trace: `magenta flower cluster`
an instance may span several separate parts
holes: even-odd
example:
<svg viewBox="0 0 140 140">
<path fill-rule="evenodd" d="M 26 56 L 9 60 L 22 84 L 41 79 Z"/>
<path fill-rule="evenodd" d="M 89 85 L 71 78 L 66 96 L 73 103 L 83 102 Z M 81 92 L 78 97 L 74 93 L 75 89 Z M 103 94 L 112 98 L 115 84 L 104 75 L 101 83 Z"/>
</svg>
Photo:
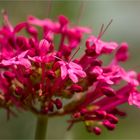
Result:
<svg viewBox="0 0 140 140">
<path fill-rule="evenodd" d="M 0 28 L 0 106 L 5 109 L 6 109 L 8 116 L 11 114 L 15 115 L 15 107 L 17 110 L 30 111 L 37 115 L 45 115 L 50 117 L 71 114 L 70 120 L 68 120 L 70 129 L 73 124 L 77 122 L 83 122 L 89 132 L 92 132 L 98 135 L 100 134 L 103 126 L 109 130 L 113 130 L 118 122 L 118 117 L 126 114 L 117 107 L 120 105 L 126 103 L 140 107 L 140 94 L 137 88 L 139 85 L 139 81 L 138 74 L 133 70 L 126 71 L 123 67 L 118 64 L 121 62 L 125 62 L 128 58 L 128 47 L 127 43 L 105 42 L 100 39 L 104 32 L 102 28 L 97 38 L 96 36 L 90 34 L 90 28 L 70 26 L 69 20 L 63 16 L 59 16 L 57 21 L 53 21 L 49 19 L 45 19 L 41 20 L 30 15 L 27 20 L 28 21 L 22 22 L 15 26 L 11 24 L 6 13 L 4 13 L 4 24 Z M 83 49 L 80 44 L 85 33 L 89 35 L 89 38 L 85 41 L 86 48 L 82 55 L 76 59 L 74 58 L 77 54 L 79 48 Z M 114 53 L 112 61 L 109 64 L 105 65 L 101 57 L 103 55 L 109 55 Z"/>
</svg>

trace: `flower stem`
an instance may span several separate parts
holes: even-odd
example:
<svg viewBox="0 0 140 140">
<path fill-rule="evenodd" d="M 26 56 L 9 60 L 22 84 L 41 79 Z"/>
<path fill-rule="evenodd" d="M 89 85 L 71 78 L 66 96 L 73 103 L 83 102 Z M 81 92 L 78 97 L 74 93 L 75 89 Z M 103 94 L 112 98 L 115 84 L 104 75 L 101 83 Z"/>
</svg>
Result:
<svg viewBox="0 0 140 140">
<path fill-rule="evenodd" d="M 48 121 L 48 117 L 47 116 L 39 115 L 37 119 L 37 122 L 35 136 L 35 140 L 41 140 L 39 139 L 44 140 L 46 139 L 46 137 L 47 125 Z"/>
</svg>

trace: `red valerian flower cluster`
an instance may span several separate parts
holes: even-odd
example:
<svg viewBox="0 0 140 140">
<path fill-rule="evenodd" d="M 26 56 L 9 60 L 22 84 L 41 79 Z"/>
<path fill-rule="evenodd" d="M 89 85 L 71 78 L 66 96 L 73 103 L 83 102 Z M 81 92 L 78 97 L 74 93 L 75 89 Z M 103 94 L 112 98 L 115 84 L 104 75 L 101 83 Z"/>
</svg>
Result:
<svg viewBox="0 0 140 140">
<path fill-rule="evenodd" d="M 89 37 L 86 41 L 86 48 L 84 53 L 79 58 L 75 59 L 73 58 L 79 49 L 82 38 L 84 33 L 88 34 L 90 33 L 90 29 L 82 27 L 71 27 L 67 18 L 63 16 L 59 16 L 58 21 L 54 21 L 47 19 L 40 20 L 35 17 L 31 16 L 28 17 L 27 21 L 20 23 L 14 27 L 9 21 L 6 13 L 4 13 L 4 24 L 0 28 L 0 106 L 8 111 L 8 115 L 14 113 L 15 108 L 19 110 L 31 111 L 35 114 L 45 115 L 50 117 L 54 116 L 71 114 L 71 118 L 68 122 L 70 123 L 69 130 L 73 124 L 77 122 L 83 122 L 89 132 L 93 132 L 98 135 L 101 133 L 102 126 L 105 126 L 109 130 L 113 130 L 118 122 L 118 117 L 126 114 L 117 108 L 118 106 L 127 102 L 131 105 L 135 105 L 140 108 L 140 94 L 137 88 L 139 85 L 139 80 L 136 79 L 138 75 L 134 70 L 127 71 L 118 64 L 121 62 L 125 62 L 128 58 L 128 47 L 127 43 L 118 44 L 115 42 L 105 42 L 100 39 L 105 30 L 102 29 L 98 37 L 91 35 Z M 104 65 L 100 57 L 103 55 L 109 55 L 113 53 L 115 54 L 113 60 L 108 65 Z"/>
</svg>

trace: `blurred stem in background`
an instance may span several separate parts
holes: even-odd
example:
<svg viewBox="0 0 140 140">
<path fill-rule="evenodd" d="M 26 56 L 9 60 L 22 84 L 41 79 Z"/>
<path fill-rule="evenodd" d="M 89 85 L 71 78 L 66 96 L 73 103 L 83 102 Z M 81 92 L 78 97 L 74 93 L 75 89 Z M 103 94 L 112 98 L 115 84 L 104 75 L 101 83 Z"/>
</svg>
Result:
<svg viewBox="0 0 140 140">
<path fill-rule="evenodd" d="M 47 133 L 46 135 L 47 131 L 48 117 L 45 115 L 46 116 L 40 115 L 37 116 L 37 121 L 35 135 L 35 140 L 40 140 L 38 139 L 45 140 L 47 136 Z"/>
</svg>

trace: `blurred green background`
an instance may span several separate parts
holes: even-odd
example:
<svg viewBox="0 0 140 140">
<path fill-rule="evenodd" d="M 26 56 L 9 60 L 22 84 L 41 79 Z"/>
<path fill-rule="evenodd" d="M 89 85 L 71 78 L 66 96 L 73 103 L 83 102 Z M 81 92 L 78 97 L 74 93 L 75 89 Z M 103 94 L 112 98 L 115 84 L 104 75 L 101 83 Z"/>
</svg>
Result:
<svg viewBox="0 0 140 140">
<path fill-rule="evenodd" d="M 51 10 L 49 16 L 54 19 L 60 14 L 64 14 L 70 19 L 73 24 L 77 23 L 78 16 L 81 14 L 79 25 L 90 26 L 93 30 L 93 34 L 97 35 L 102 23 L 107 24 L 113 18 L 113 22 L 103 37 L 104 40 L 114 40 L 119 42 L 125 41 L 129 43 L 130 51 L 131 53 L 129 61 L 124 65 L 128 69 L 135 67 L 135 69 L 139 71 L 140 67 L 140 60 L 139 62 L 140 54 L 140 0 L 126 1 L 112 0 L 108 1 L 104 0 L 91 1 L 71 1 L 56 1 L 52 1 L 51 5 Z M 129 114 L 125 119 L 121 119 L 115 131 L 110 132 L 104 129 L 104 130 L 101 136 L 96 136 L 93 134 L 88 133 L 82 124 L 77 124 L 73 127 L 71 131 L 66 131 L 67 124 L 66 121 L 69 117 L 57 118 L 53 118 L 49 120 L 48 129 L 48 139 L 63 139 L 67 140 L 78 139 L 113 139 L 128 140 L 140 139 L 140 110 L 132 106 L 125 105 L 121 107 Z M 1 110 L 0 115 L 0 139 L 33 139 L 34 135 L 36 118 L 32 114 L 27 112 L 19 113 L 18 117 L 12 117 L 10 121 L 6 121 L 6 115 L 5 111 Z M 33 15 L 39 18 L 44 18 L 48 16 L 47 12 L 48 2 L 46 1 L 0 1 L 0 10 L 5 9 L 7 10 L 11 21 L 14 25 L 19 22 L 25 20 L 28 15 Z M 80 9 L 81 2 L 83 2 L 84 6 L 82 12 Z M 2 16 L 0 16 L 0 22 L 2 20 Z"/>
</svg>

